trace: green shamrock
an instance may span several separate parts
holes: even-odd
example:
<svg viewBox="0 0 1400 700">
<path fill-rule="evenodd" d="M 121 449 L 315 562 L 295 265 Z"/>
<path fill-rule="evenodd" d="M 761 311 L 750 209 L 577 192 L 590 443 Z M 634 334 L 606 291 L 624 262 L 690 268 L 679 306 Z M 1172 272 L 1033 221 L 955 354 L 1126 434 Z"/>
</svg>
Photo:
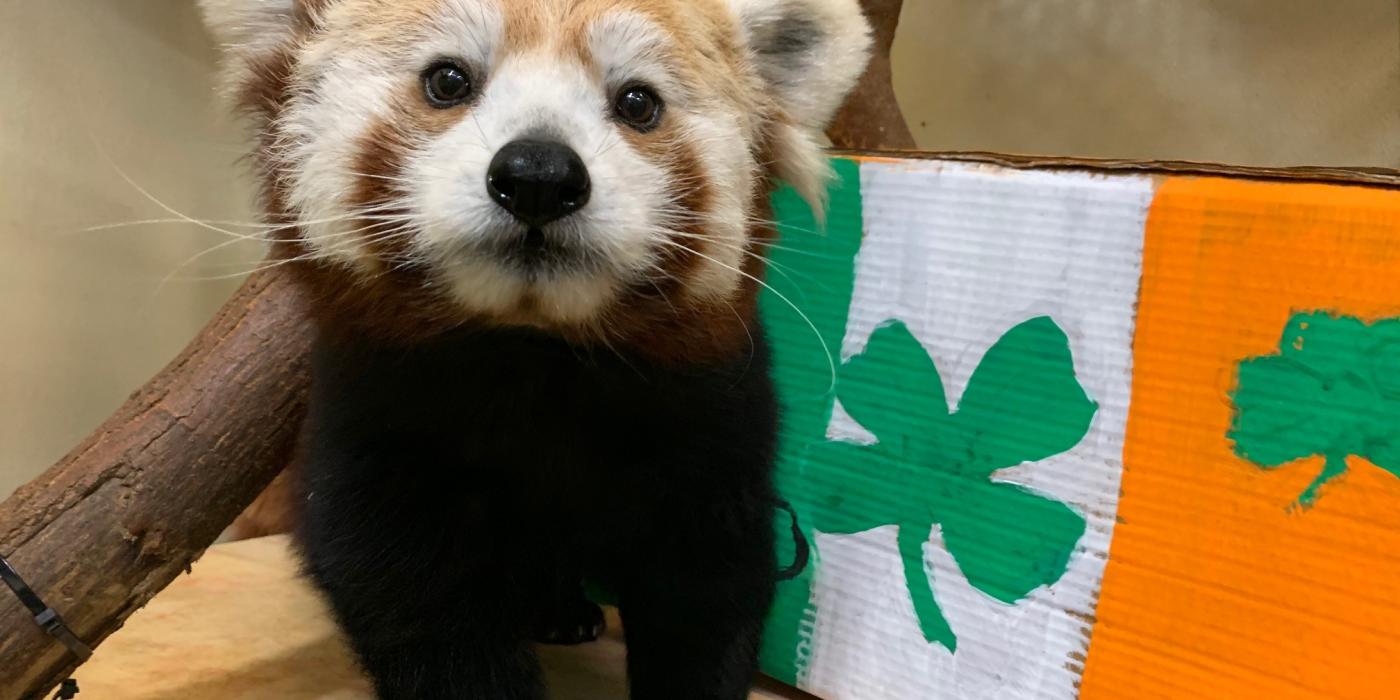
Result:
<svg viewBox="0 0 1400 700">
<path fill-rule="evenodd" d="M 1324 484 L 1347 472 L 1349 456 L 1358 456 L 1391 473 L 1400 476 L 1400 319 L 1388 319 L 1369 324 L 1357 318 L 1319 312 L 1295 313 L 1284 329 L 1277 354 L 1246 359 L 1238 365 L 1238 383 L 1231 395 L 1236 413 L 1228 435 L 1237 455 L 1264 469 L 1275 469 L 1318 454 L 1324 458 L 1323 470 L 1301 494 L 1296 505 L 1305 508 L 1314 505 Z"/>
<path fill-rule="evenodd" d="M 1000 602 L 1015 603 L 1038 587 L 1059 581 L 1085 528 L 1085 519 L 1066 505 L 1016 485 L 990 479 L 997 470 L 1047 458 L 1073 448 L 1084 437 L 1098 408 L 1077 381 L 1067 338 L 1049 317 L 1038 317 L 1012 328 L 983 356 L 954 412 L 948 409 L 942 381 L 932 359 L 902 322 L 887 323 L 872 335 L 865 351 L 845 364 L 838 375 L 837 396 L 849 415 L 878 438 L 872 446 L 839 441 L 817 443 L 807 454 L 804 476 L 816 485 L 817 497 L 809 504 L 815 530 L 846 535 L 890 524 L 896 525 L 906 581 L 925 638 L 955 651 L 957 640 L 934 597 L 923 553 L 934 523 L 941 525 L 945 545 L 972 586 Z"/>
</svg>

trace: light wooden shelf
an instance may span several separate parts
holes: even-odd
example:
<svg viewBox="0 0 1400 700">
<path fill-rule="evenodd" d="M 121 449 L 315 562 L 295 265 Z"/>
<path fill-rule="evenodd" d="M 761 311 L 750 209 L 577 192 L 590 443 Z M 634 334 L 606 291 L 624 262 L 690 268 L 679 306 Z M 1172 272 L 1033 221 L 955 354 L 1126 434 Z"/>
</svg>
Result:
<svg viewBox="0 0 1400 700">
<path fill-rule="evenodd" d="M 196 563 L 191 574 L 176 580 L 98 649 L 94 657 L 75 674 L 83 697 L 105 700 L 264 700 L 372 700 L 371 694 L 316 593 L 299 577 L 285 537 L 271 537 L 214 546 Z M 541 650 L 554 700 L 602 700 L 625 699 L 624 647 L 617 633 L 617 619 L 612 618 L 610 635 L 597 643 L 568 648 L 548 647 Z M 785 696 L 756 690 L 753 700 L 782 700 Z"/>
</svg>

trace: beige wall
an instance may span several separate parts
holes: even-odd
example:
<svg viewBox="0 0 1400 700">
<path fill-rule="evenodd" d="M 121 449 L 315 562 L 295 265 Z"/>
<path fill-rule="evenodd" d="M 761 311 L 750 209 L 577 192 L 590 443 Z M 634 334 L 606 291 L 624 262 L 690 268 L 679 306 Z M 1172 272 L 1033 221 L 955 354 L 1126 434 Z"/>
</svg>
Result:
<svg viewBox="0 0 1400 700">
<path fill-rule="evenodd" d="M 894 58 L 898 94 L 922 148 L 944 150 L 988 150 L 1034 154 L 1217 161 L 1246 165 L 1363 165 L 1400 167 L 1400 0 L 906 0 Z"/>
<path fill-rule="evenodd" d="M 123 181 L 96 144 L 141 185 L 176 208 L 202 217 L 247 218 L 248 187 L 236 176 L 233 132 L 213 118 L 210 76 L 212 52 L 202 34 L 192 0 L 6 0 L 0 3 L 0 340 L 0 497 L 60 456 L 184 345 L 237 282 L 159 282 L 181 262 L 224 238 L 189 227 L 151 226 L 90 233 L 74 233 L 90 225 L 168 216 Z M 185 276 L 220 274 L 230 269 L 206 266 L 186 269 Z M 245 254 L 214 256 L 215 263 L 251 258 Z"/>
<path fill-rule="evenodd" d="M 184 213 L 207 218 L 246 218 L 249 187 L 234 164 L 239 140 L 212 102 L 212 55 L 190 0 L 0 0 L 0 341 L 0 497 L 60 456 L 185 344 L 236 282 L 159 282 L 184 260 L 224 239 L 191 227 L 151 226 L 84 234 L 72 233 L 85 226 L 163 216 L 105 162 L 94 141 L 140 184 Z M 1254 164 L 1342 164 L 1400 166 L 1400 3 L 1395 0 L 908 0 L 895 59 L 900 96 L 923 147 L 1143 158 L 1182 158 Z M 218 275 L 231 269 L 217 264 L 256 258 L 247 248 L 179 271 L 182 276 Z"/>
</svg>

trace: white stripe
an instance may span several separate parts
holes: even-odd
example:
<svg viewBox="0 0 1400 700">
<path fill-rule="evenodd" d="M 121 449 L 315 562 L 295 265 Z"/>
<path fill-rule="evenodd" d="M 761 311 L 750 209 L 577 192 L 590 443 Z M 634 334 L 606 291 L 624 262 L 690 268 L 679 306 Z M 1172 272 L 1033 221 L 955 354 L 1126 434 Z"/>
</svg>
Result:
<svg viewBox="0 0 1400 700">
<path fill-rule="evenodd" d="M 934 571 L 935 595 L 959 641 L 956 655 L 923 640 L 906 591 L 893 526 L 853 536 L 820 535 L 813 658 L 805 674 L 806 688 L 830 700 L 930 700 L 935 698 L 1070 700 L 1077 695 L 1076 655 L 1087 654 L 1086 619 L 1091 619 L 1115 518 L 1131 377 L 1131 344 L 1146 214 L 1154 189 L 1150 178 L 1019 171 L 944 163 L 868 164 L 861 167 L 865 230 L 843 356 L 860 352 L 874 328 L 891 318 L 903 319 L 933 357 L 954 407 L 982 355 L 1009 329 L 1032 317 L 1049 314 L 1068 335 L 1081 384 L 1100 407 L 1087 436 L 1072 450 L 1047 460 L 999 472 L 995 478 L 1020 484 L 1066 503 L 1087 518 L 1087 530 L 1062 579 L 1013 606 L 1000 603 L 972 588 L 936 535 L 925 551 Z M 839 410 L 829 429 L 832 436 L 869 443 L 870 435 Z"/>
</svg>

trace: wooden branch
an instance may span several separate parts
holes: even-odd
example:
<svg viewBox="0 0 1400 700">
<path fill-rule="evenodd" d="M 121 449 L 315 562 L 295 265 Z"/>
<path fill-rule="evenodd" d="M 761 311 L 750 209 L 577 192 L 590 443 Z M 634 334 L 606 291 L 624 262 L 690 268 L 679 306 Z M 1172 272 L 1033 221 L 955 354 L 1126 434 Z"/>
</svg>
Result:
<svg viewBox="0 0 1400 700">
<path fill-rule="evenodd" d="M 187 349 L 141 390 L 134 394 L 102 427 L 53 467 L 0 504 L 0 551 L 80 638 L 93 647 L 190 565 L 287 462 L 305 409 L 311 330 L 292 284 L 277 270 L 252 276 Z M 9 592 L 0 587 L 0 700 L 40 699 L 73 670 L 75 661 L 64 647 L 43 632 Z"/>
<path fill-rule="evenodd" d="M 916 144 L 898 103 L 892 80 L 891 51 L 904 0 L 861 0 L 862 7 L 874 30 L 874 48 L 867 71 L 827 132 L 832 144 L 838 148 L 852 150 L 913 150 Z"/>
</svg>

